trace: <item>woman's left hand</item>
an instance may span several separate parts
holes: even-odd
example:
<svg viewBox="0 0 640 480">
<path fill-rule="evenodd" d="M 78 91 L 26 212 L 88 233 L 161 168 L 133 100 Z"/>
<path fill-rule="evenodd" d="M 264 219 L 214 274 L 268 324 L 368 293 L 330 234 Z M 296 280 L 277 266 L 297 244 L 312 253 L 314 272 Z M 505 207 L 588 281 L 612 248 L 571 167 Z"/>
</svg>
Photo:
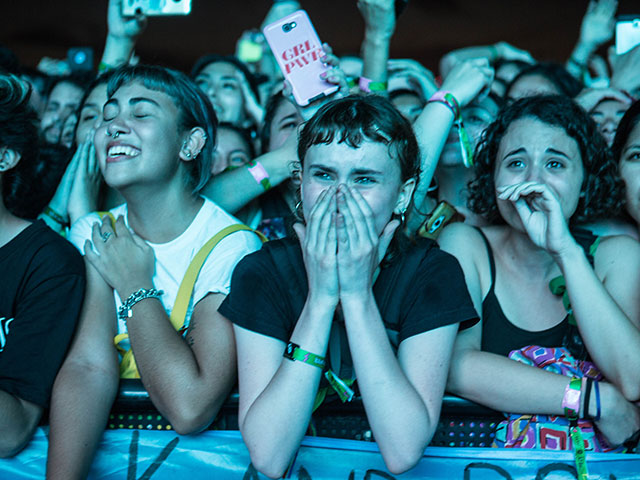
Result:
<svg viewBox="0 0 640 480">
<path fill-rule="evenodd" d="M 152 248 L 141 238 L 127 228 L 123 217 L 119 216 L 113 229 L 110 218 L 105 216 L 101 224 L 97 222 L 92 225 L 92 240 L 85 241 L 85 255 L 90 264 L 96 269 L 107 283 L 116 290 L 122 299 L 126 298 L 133 292 L 141 288 L 149 288 L 153 286 L 152 279 L 155 268 L 155 257 Z"/>
<path fill-rule="evenodd" d="M 338 277 L 341 301 L 357 296 L 365 295 L 371 291 L 375 271 L 384 256 L 396 229 L 401 223 L 397 220 L 390 220 L 379 237 L 376 229 L 373 212 L 367 202 L 357 190 L 341 184 L 338 188 L 337 200 L 338 208 L 337 226 L 338 254 Z"/>
<path fill-rule="evenodd" d="M 529 237 L 536 245 L 546 250 L 553 255 L 558 255 L 576 243 L 571 236 L 558 199 L 551 189 L 544 184 L 529 181 L 497 188 L 498 194 L 498 199 L 511 202 L 516 210 Z"/>
</svg>

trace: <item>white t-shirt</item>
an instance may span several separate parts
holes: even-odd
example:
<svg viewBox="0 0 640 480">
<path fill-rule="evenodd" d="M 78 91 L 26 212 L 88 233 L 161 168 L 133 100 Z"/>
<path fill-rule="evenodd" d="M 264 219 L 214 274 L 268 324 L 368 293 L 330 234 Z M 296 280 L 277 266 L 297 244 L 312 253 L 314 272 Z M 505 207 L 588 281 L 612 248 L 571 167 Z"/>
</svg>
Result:
<svg viewBox="0 0 640 480">
<path fill-rule="evenodd" d="M 161 301 L 168 316 L 172 310 L 180 284 L 192 259 L 206 242 L 223 228 L 240 222 L 211 201 L 205 198 L 203 205 L 192 222 L 182 234 L 170 242 L 159 244 L 147 242 L 153 249 L 156 261 L 153 282 L 155 288 L 164 291 Z M 227 236 L 217 244 L 205 262 L 197 278 L 184 325 L 188 326 L 194 306 L 209 293 L 217 293 L 228 294 L 233 270 L 240 259 L 261 247 L 261 241 L 253 232 L 241 231 Z M 84 255 L 84 244 L 87 239 L 91 240 L 91 231 L 93 223 L 101 221 L 98 213 L 91 213 L 77 220 L 71 228 L 68 238 Z M 124 204 L 109 211 L 116 217 L 123 216 L 128 227 L 128 206 Z M 126 333 L 126 324 L 121 320 L 118 324 L 118 333 Z M 113 290 L 117 309 L 122 303 L 118 294 Z"/>
</svg>

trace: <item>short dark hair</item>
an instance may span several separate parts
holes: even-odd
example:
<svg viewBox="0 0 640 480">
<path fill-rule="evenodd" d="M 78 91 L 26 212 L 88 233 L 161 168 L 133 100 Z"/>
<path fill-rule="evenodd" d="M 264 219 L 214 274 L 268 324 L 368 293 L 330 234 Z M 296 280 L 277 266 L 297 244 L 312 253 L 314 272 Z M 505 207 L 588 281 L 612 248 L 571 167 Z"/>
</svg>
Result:
<svg viewBox="0 0 640 480">
<path fill-rule="evenodd" d="M 11 74 L 0 73 L 0 147 L 6 147 L 20 155 L 20 162 L 17 166 L 33 164 L 37 160 L 38 154 L 38 115 L 29 103 L 31 88 L 28 83 Z M 16 167 L 2 174 L 2 200 L 5 205 L 11 204 L 12 193 L 17 180 Z"/>
<path fill-rule="evenodd" d="M 22 160 L 31 161 L 36 158 L 38 150 L 38 115 L 29 103 L 31 88 L 28 83 L 13 75 L 0 73 L 0 147 L 6 147 L 20 154 Z"/>
<path fill-rule="evenodd" d="M 420 168 L 417 142 L 410 124 L 388 100 L 378 95 L 351 95 L 325 104 L 305 125 L 300 134 L 298 145 L 298 159 L 302 166 L 308 149 L 314 145 L 332 143 L 335 139 L 339 143 L 345 143 L 351 147 L 358 148 L 365 139 L 387 145 L 391 156 L 399 162 L 402 182 L 418 177 Z"/>
<path fill-rule="evenodd" d="M 353 148 L 358 148 L 364 141 L 368 140 L 386 145 L 392 158 L 398 161 L 402 183 L 412 178 L 418 180 L 420 171 L 419 148 L 411 125 L 387 99 L 377 95 L 358 95 L 349 96 L 326 103 L 316 113 L 304 126 L 299 137 L 297 153 L 301 168 L 304 164 L 305 157 L 310 147 L 318 144 L 344 143 Z M 385 259 L 385 264 L 400 251 L 404 249 L 407 243 L 407 239 L 404 233 L 404 225 L 396 229 Z M 410 200 L 408 211 L 412 208 Z"/>
<path fill-rule="evenodd" d="M 167 94 L 173 101 L 180 113 L 178 121 L 179 127 L 186 131 L 199 126 L 205 131 L 206 139 L 203 149 L 193 161 L 184 162 L 194 194 L 199 193 L 209 180 L 214 146 L 216 138 L 217 118 L 210 101 L 200 90 L 191 79 L 181 72 L 164 67 L 148 65 L 137 65 L 133 66 L 123 66 L 116 70 L 108 81 L 107 94 L 109 98 L 123 85 L 139 82 L 146 88 Z"/>
<path fill-rule="evenodd" d="M 231 64 L 237 68 L 243 75 L 247 81 L 255 97 L 259 100 L 260 98 L 256 77 L 251 73 L 246 65 L 234 55 L 209 54 L 198 59 L 191 70 L 190 77 L 195 80 L 198 74 L 207 66 L 214 63 L 226 63 Z"/>
<path fill-rule="evenodd" d="M 538 75 L 543 77 L 552 83 L 558 90 L 560 94 L 573 98 L 582 90 L 582 84 L 573 77 L 562 65 L 552 62 L 540 62 L 522 70 L 517 74 L 509 84 L 505 93 L 505 97 L 508 97 L 509 93 L 515 84 L 522 78 L 528 76 Z"/>
<path fill-rule="evenodd" d="M 585 173 L 585 177 L 581 189 L 581 195 L 576 211 L 571 219 L 571 223 L 585 223 L 598 219 L 618 215 L 622 205 L 622 183 L 618 178 L 616 165 L 606 144 L 595 123 L 586 112 L 568 97 L 561 95 L 542 95 L 518 99 L 501 110 L 497 118 L 485 131 L 477 148 L 475 157 L 476 171 L 475 179 L 469 183 L 469 207 L 473 212 L 483 216 L 492 223 L 504 223 L 497 208 L 494 180 L 495 163 L 500 144 L 508 128 L 514 121 L 525 118 L 534 118 L 546 124 L 563 129 L 567 135 L 575 140 L 578 145 Z"/>
</svg>

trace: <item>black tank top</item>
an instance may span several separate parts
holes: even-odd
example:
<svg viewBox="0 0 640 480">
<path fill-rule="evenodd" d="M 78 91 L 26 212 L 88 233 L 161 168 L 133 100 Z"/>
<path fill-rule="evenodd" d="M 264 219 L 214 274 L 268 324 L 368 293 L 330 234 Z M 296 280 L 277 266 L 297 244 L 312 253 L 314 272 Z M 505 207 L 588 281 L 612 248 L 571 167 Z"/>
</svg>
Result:
<svg viewBox="0 0 640 480">
<path fill-rule="evenodd" d="M 482 231 L 478 229 L 486 245 L 490 264 L 491 284 L 490 288 L 482 303 L 482 333 L 481 350 L 506 356 L 512 351 L 531 345 L 537 345 L 545 347 L 556 347 L 561 346 L 568 327 L 568 316 L 551 328 L 539 331 L 531 331 L 525 330 L 513 324 L 505 315 L 495 295 L 495 263 L 492 249 L 488 240 Z M 533 303 L 530 308 L 536 308 Z"/>
</svg>

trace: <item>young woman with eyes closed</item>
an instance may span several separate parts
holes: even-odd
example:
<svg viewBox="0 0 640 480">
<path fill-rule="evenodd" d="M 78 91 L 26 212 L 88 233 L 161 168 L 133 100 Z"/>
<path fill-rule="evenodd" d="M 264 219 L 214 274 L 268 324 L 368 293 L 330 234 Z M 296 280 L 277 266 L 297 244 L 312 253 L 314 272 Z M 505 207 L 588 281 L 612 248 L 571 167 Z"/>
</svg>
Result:
<svg viewBox="0 0 640 480">
<path fill-rule="evenodd" d="M 460 321 L 476 320 L 459 269 L 451 257 L 439 251 L 432 240 L 408 241 L 400 223 L 410 203 L 419 167 L 417 146 L 410 125 L 388 101 L 378 96 L 353 96 L 330 102 L 321 108 L 303 128 L 299 141 L 301 211 L 304 219 L 294 226 L 297 236 L 267 243 L 262 250 L 242 261 L 234 273 L 231 293 L 218 311 L 233 322 L 238 350 L 240 406 L 238 423 L 255 467 L 272 478 L 282 475 L 297 450 L 309 423 L 321 379 L 338 375 L 347 382 L 355 377 L 374 436 L 389 470 L 396 473 L 408 470 L 419 460 L 437 425 L 451 346 Z"/>
<path fill-rule="evenodd" d="M 154 404 L 180 434 L 195 433 L 205 428 L 213 419 L 235 380 L 235 350 L 231 325 L 214 314 L 228 291 L 231 272 L 240 258 L 259 247 L 261 243 L 253 233 L 240 232 L 222 240 L 207 258 L 198 276 L 182 328 L 174 326 L 168 317 L 176 303 L 178 288 L 192 259 L 204 244 L 223 228 L 238 223 L 235 219 L 198 193 L 209 178 L 216 123 L 210 103 L 190 80 L 181 73 L 159 67 L 139 65 L 116 70 L 108 83 L 108 97 L 95 137 L 96 154 L 105 182 L 123 195 L 127 203 L 109 211 L 117 218 L 114 227 L 106 216 L 101 220 L 95 212 L 82 218 L 72 227 L 69 238 L 80 250 L 84 249 L 87 264 L 88 286 L 79 329 L 69 354 L 56 380 L 50 420 L 51 428 L 47 474 L 51 478 L 82 478 L 86 476 L 117 390 L 119 377 L 118 356 L 114 343 L 115 333 L 128 333 L 128 344 L 120 344 L 133 352 L 140 377 Z"/>
<path fill-rule="evenodd" d="M 618 445 L 640 428 L 640 414 L 631 402 L 640 399 L 640 311 L 637 292 L 640 279 L 640 245 L 627 237 L 602 238 L 598 245 L 594 236 L 575 234 L 569 227 L 608 215 L 620 206 L 618 180 L 604 140 L 596 131 L 596 126 L 582 109 L 564 96 L 544 96 L 521 99 L 504 109 L 487 131 L 477 157 L 477 176 L 470 188 L 470 208 L 492 221 L 494 225 L 475 229 L 462 224 L 454 224 L 446 228 L 439 238 L 440 247 L 451 253 L 460 261 L 473 302 L 482 318 L 481 323 L 458 334 L 447 388 L 451 392 L 501 411 L 532 414 L 564 415 L 563 400 L 570 378 L 512 361 L 506 355 L 527 346 L 565 347 L 572 328 L 561 297 L 550 290 L 549 282 L 562 274 L 584 351 L 569 350 L 578 360 L 592 360 L 606 380 L 600 383 L 602 417 L 595 423 L 611 445 Z M 589 419 L 596 416 L 596 396 L 591 394 L 589 406 L 584 406 L 586 384 L 582 381 L 579 413 L 590 412 Z"/>
</svg>

